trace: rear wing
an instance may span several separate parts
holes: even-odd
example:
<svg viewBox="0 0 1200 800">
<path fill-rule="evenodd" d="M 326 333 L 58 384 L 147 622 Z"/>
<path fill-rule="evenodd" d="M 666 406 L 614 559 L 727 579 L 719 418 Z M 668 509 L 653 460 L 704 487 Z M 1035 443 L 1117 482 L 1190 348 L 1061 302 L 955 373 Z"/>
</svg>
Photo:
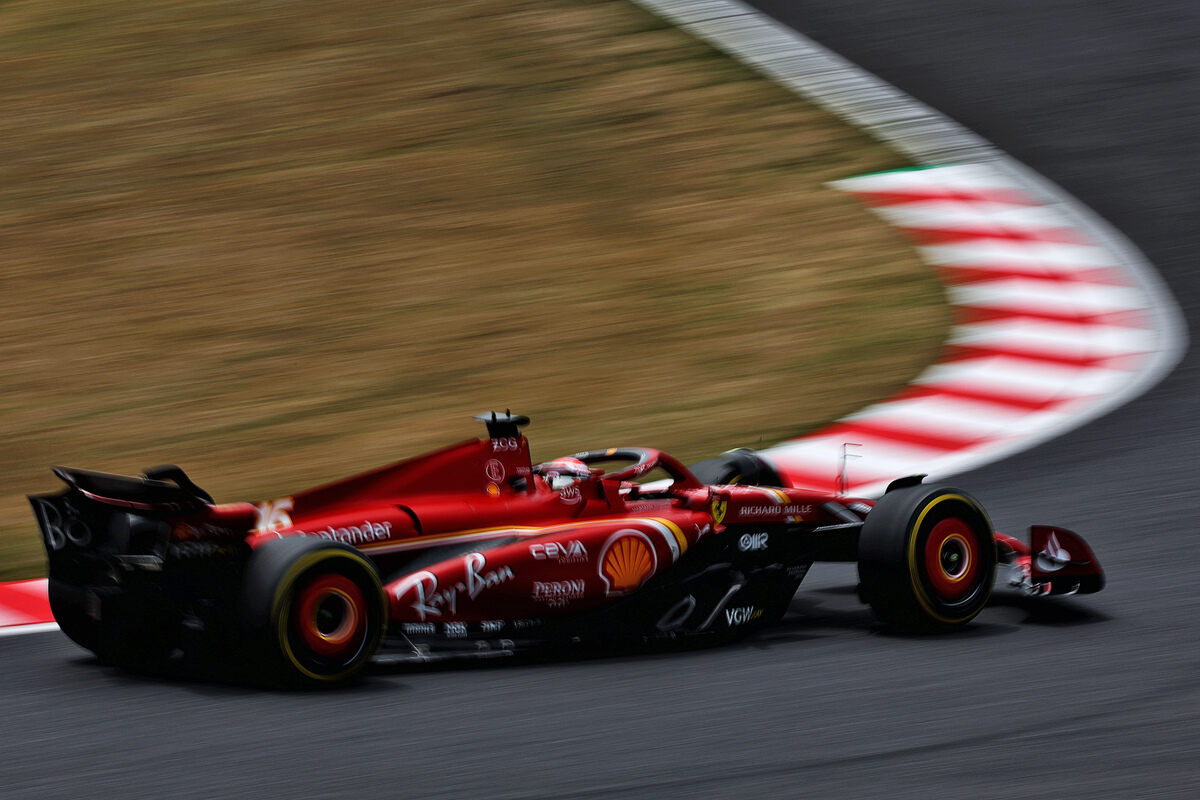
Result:
<svg viewBox="0 0 1200 800">
<path fill-rule="evenodd" d="M 160 569 L 169 541 L 200 539 L 241 540 L 252 528 L 256 514 L 255 507 L 247 503 L 213 505 L 211 496 L 197 485 L 177 466 L 167 465 L 146 470 L 144 476 L 130 476 L 63 467 L 52 470 L 68 487 L 55 493 L 32 495 L 28 498 L 36 516 L 49 559 L 52 576 L 67 574 L 89 558 L 114 558 L 124 565 L 147 569 Z"/>
<path fill-rule="evenodd" d="M 212 497 L 192 481 L 180 467 L 173 465 L 166 465 L 145 470 L 144 476 L 137 477 L 66 467 L 54 467 L 53 472 L 70 487 L 77 489 L 90 499 L 111 505 L 147 510 L 176 511 L 193 510 L 213 502 Z"/>
</svg>

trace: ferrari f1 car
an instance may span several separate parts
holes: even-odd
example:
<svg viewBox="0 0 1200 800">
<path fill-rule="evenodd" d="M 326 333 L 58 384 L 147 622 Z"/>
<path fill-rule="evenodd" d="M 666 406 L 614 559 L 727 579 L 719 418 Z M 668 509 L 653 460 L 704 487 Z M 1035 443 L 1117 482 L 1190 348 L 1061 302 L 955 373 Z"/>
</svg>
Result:
<svg viewBox="0 0 1200 800">
<path fill-rule="evenodd" d="M 58 493 L 30 497 L 49 558 L 49 600 L 60 627 L 72 640 L 110 662 L 140 667 L 202 649 L 244 664 L 256 678 L 283 685 L 337 683 L 354 677 L 381 650 L 408 657 L 508 653 L 526 646 L 668 639 L 725 640 L 780 619 L 813 562 L 858 562 L 860 596 L 884 624 L 903 631 L 948 631 L 970 623 L 990 598 L 998 566 L 1008 569 L 1009 583 L 1037 596 L 1101 590 L 1104 574 L 1085 542 L 1062 527 L 1033 526 L 1030 545 L 995 532 L 982 505 L 960 489 L 924 484 L 920 475 L 894 481 L 877 501 L 781 484 L 769 461 L 750 451 L 735 451 L 688 468 L 667 453 L 645 448 L 596 449 L 534 466 L 522 428 L 529 419 L 507 413 L 480 416 L 488 435 L 320 487 L 262 503 L 217 504 L 177 466 L 163 466 L 132 477 L 61 467 L 53 470 L 68 486 Z"/>
</svg>

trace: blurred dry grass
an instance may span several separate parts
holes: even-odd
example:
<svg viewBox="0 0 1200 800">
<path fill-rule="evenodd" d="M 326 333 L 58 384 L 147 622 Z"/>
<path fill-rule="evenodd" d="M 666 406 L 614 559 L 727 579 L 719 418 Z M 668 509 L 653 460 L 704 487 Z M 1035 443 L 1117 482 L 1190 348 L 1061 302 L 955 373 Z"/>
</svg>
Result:
<svg viewBox="0 0 1200 800">
<path fill-rule="evenodd" d="M 153 463 L 178 462 L 222 501 L 273 496 L 481 433 L 467 415 L 504 406 L 532 415 L 535 457 L 612 444 L 648 444 L 694 459 L 734 446 L 776 441 L 889 394 L 936 354 L 947 322 L 939 286 L 905 243 L 824 181 L 899 165 L 898 157 L 693 40 L 618 0 L 470 0 L 448 4 L 158 0 L 24 0 L 0 4 L 0 423 L 0 578 L 33 576 L 43 567 L 24 493 L 54 489 L 51 463 L 133 472 Z"/>
</svg>

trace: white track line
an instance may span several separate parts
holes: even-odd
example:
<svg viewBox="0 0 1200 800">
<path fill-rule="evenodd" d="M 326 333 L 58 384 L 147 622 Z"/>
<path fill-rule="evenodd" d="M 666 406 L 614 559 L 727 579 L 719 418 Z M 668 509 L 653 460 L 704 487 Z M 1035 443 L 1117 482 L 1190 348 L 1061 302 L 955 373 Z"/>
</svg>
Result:
<svg viewBox="0 0 1200 800">
<path fill-rule="evenodd" d="M 951 332 L 947 363 L 932 366 L 913 387 L 937 399 L 933 404 L 900 399 L 867 409 L 805 439 L 782 443 L 764 451 L 786 477 L 801 480 L 827 474 L 821 488 L 828 488 L 839 468 L 841 446 L 861 428 L 870 434 L 871 447 L 854 448 L 849 468 L 855 493 L 876 495 L 887 482 L 882 473 L 928 472 L 934 479 L 976 467 L 1043 442 L 1094 419 L 1141 394 L 1163 378 L 1183 355 L 1187 337 L 1179 310 L 1157 274 L 1130 242 L 1070 195 L 970 131 L 829 50 L 750 7 L 732 0 L 633 0 L 923 163 L 950 166 L 888 172 L 836 182 L 836 187 L 859 195 L 892 223 L 915 234 L 921 255 L 951 275 L 948 297 L 965 318 Z M 972 441 L 971 432 L 992 431 L 992 436 Z M 954 412 L 936 425 L 938 408 Z M 896 440 L 877 437 L 891 430 Z M 956 449 L 935 450 L 958 442 Z"/>
<path fill-rule="evenodd" d="M 20 635 L 54 631 L 59 630 L 59 626 L 53 622 L 41 623 L 27 624 L 8 627 L 0 627 L 0 638 Z"/>
</svg>

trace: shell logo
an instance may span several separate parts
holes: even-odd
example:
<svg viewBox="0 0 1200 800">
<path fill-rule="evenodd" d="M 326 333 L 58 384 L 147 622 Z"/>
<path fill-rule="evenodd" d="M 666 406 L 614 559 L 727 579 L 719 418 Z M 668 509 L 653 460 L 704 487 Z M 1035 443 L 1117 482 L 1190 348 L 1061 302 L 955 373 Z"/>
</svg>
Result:
<svg viewBox="0 0 1200 800">
<path fill-rule="evenodd" d="M 657 556 L 653 546 L 646 534 L 630 529 L 624 529 L 615 533 L 606 543 L 601 555 L 599 573 L 606 586 L 606 595 L 624 594 L 639 588 L 657 569 Z"/>
</svg>

